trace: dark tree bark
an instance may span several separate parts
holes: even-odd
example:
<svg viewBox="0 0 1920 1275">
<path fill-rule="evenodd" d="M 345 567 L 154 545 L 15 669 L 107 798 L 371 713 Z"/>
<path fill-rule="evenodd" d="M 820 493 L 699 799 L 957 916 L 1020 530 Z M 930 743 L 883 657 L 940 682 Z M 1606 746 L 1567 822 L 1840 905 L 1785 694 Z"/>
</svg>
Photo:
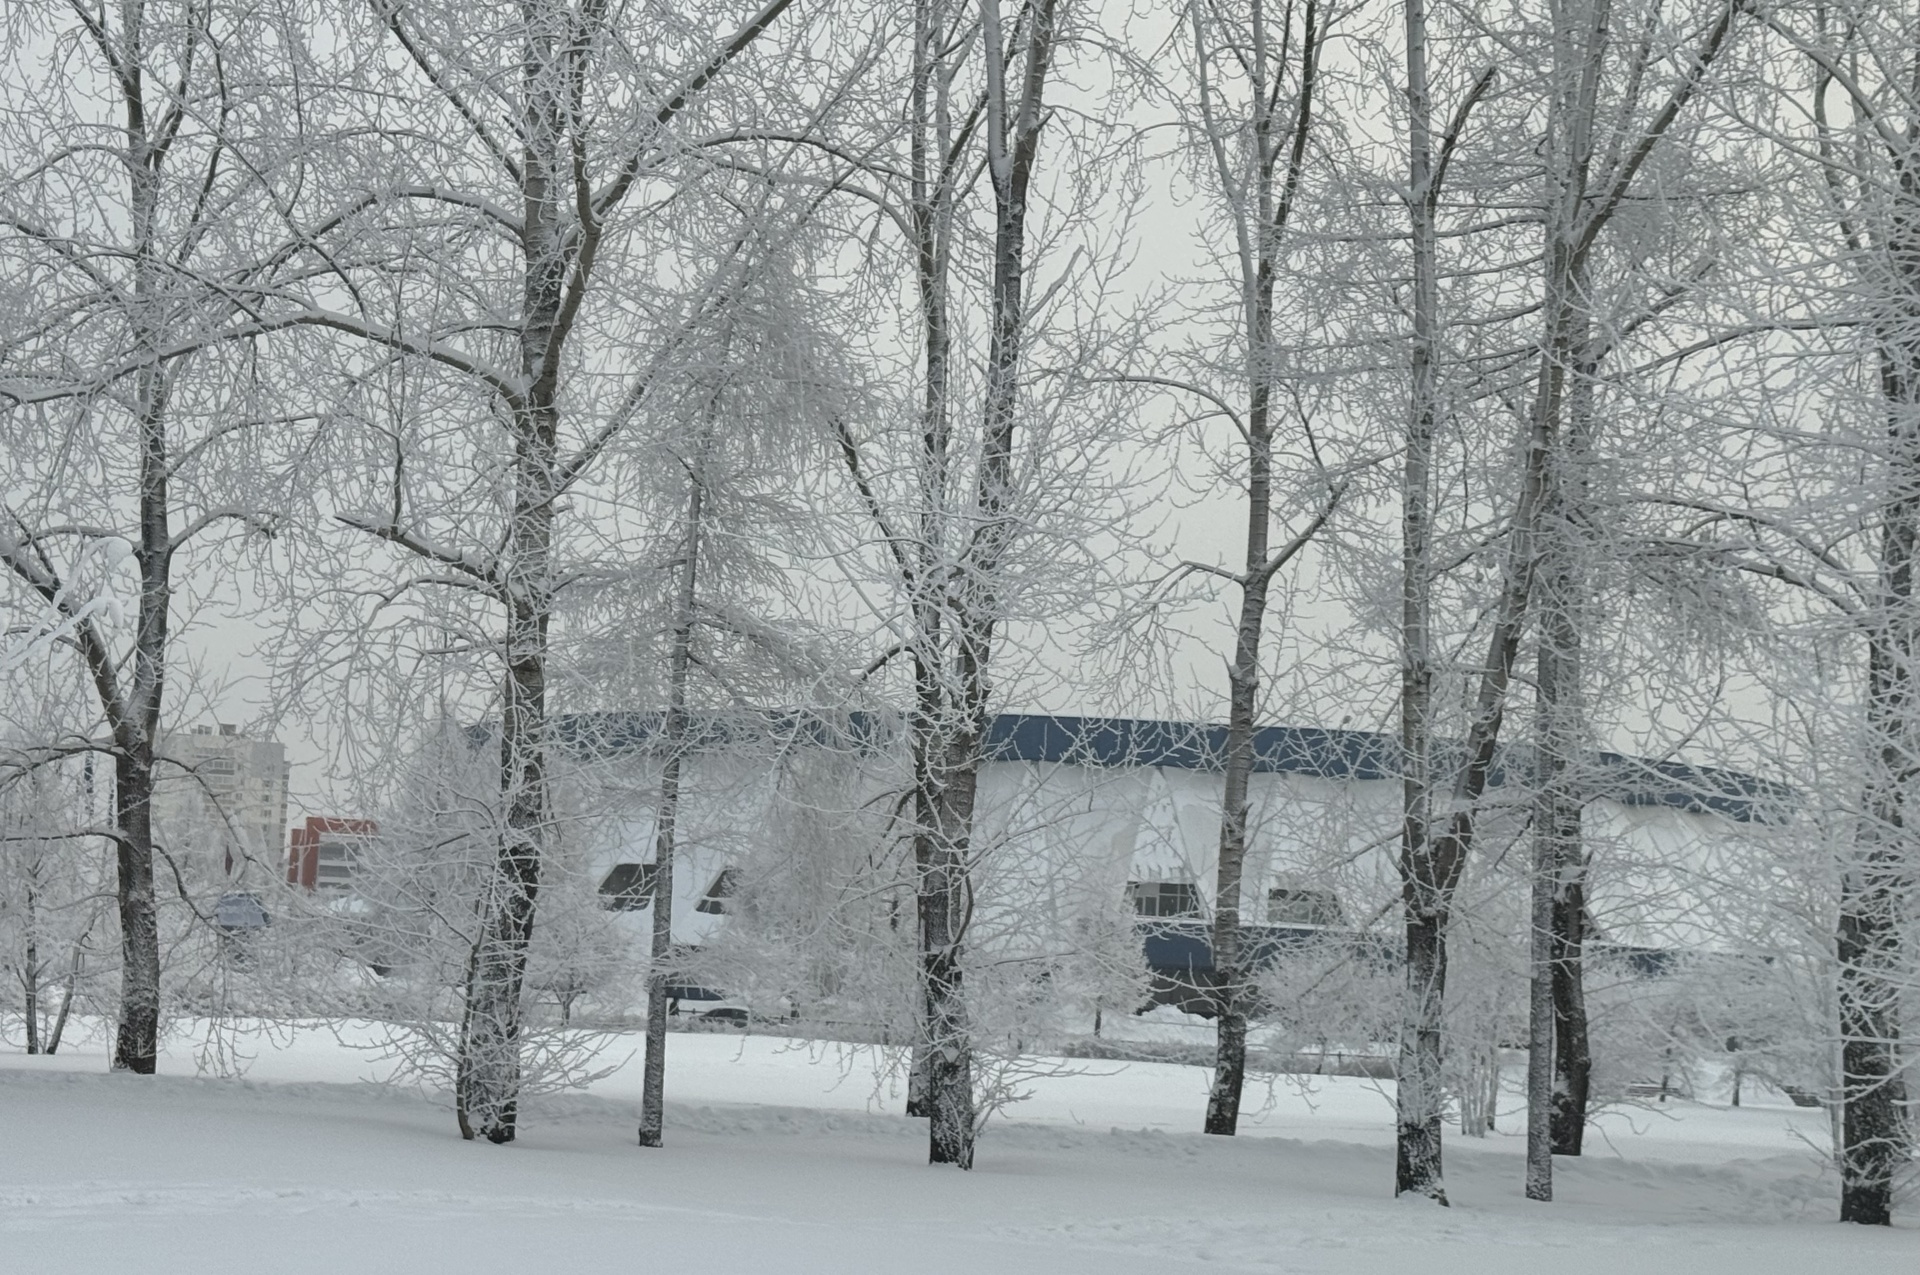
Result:
<svg viewBox="0 0 1920 1275">
<path fill-rule="evenodd" d="M 1592 385 L 1587 349 L 1590 326 L 1583 306 L 1575 303 L 1571 347 L 1574 366 L 1568 374 L 1566 439 L 1554 461 L 1542 532 L 1537 605 L 1535 791 L 1533 815 L 1535 913 L 1534 994 L 1530 1008 L 1529 1198 L 1551 1199 L 1551 1155 L 1579 1155 L 1583 1136 L 1590 1074 L 1582 963 L 1586 864 L 1582 826 L 1587 782 L 1582 760 L 1587 750 L 1581 655 L 1582 587 L 1581 534 L 1586 514 L 1582 476 L 1591 431 Z M 1584 280 L 1575 280 L 1579 295 L 1584 293 Z"/>
<path fill-rule="evenodd" d="M 1316 3 L 1306 4 L 1292 96 L 1283 100 L 1290 40 L 1273 49 L 1268 15 L 1262 0 L 1254 0 L 1249 12 L 1250 54 L 1234 50 L 1247 77 L 1245 117 L 1222 118 L 1216 101 L 1210 21 L 1198 5 L 1188 10 L 1199 89 L 1200 125 L 1236 232 L 1247 410 L 1244 423 L 1246 511 L 1243 570 L 1231 577 L 1241 596 L 1229 673 L 1227 733 L 1211 942 L 1217 1056 L 1202 1129 L 1211 1135 L 1235 1134 L 1244 1084 L 1249 986 L 1242 958 L 1242 905 L 1262 642 L 1271 584 L 1278 570 L 1298 552 L 1331 514 L 1331 505 L 1277 555 L 1270 546 L 1273 511 L 1274 388 L 1279 372 L 1274 344 L 1274 296 L 1283 242 L 1302 177 L 1313 116 L 1319 55 L 1326 36 Z M 1224 137 L 1244 125 L 1251 134 L 1251 154 L 1244 159 L 1231 153 Z M 1238 31 L 1228 31 L 1220 39 L 1232 42 Z"/>
<path fill-rule="evenodd" d="M 683 758 L 688 726 L 688 690 L 705 490 L 698 460 L 690 468 L 686 522 L 672 630 L 669 675 L 669 700 L 663 733 L 664 762 L 656 820 L 655 867 L 652 884 L 652 940 L 639 1145 L 647 1147 L 662 1146 L 669 981 L 673 963 L 672 919 L 675 843 Z"/>
<path fill-rule="evenodd" d="M 555 507 L 561 488 L 558 393 L 567 285 L 577 265 L 577 237 L 569 234 L 573 210 L 561 164 L 569 122 L 555 67 L 568 32 L 551 10 L 545 22 L 530 25 L 526 79 L 532 91 L 524 105 L 522 170 L 524 269 L 519 367 L 528 389 L 512 410 L 512 501 L 507 523 L 508 545 L 495 571 L 506 616 L 500 757 L 503 828 L 482 907 L 479 936 L 468 976 L 466 1051 L 457 1066 L 456 1111 L 463 1135 L 505 1144 L 516 1136 L 524 981 L 545 848 L 551 825 L 546 756 L 548 635 L 553 597 L 552 547 Z"/>
<path fill-rule="evenodd" d="M 1552 908 L 1552 947 L 1550 952 L 1554 1025 L 1554 1071 L 1550 1133 L 1552 1155 L 1581 1156 L 1591 1090 L 1592 1059 L 1584 990 L 1585 897 L 1583 864 L 1575 864 L 1568 870 Z M 1579 837 L 1577 824 L 1562 841 Z"/>
<path fill-rule="evenodd" d="M 1539 706 L 1536 877 L 1536 931 L 1527 1180 L 1529 1198 L 1551 1199 L 1552 1152 L 1577 1153 L 1584 1120 L 1588 1067 L 1583 994 L 1579 991 L 1584 860 L 1581 838 L 1583 720 L 1580 681 L 1582 469 L 1590 444 L 1592 417 L 1594 251 L 1617 211 L 1633 193 L 1641 170 L 1688 105 L 1750 11 L 1742 1 L 1724 7 L 1702 34 L 1682 72 L 1643 124 L 1632 118 L 1654 60 L 1645 44 L 1628 53 L 1622 74 L 1633 92 L 1607 137 L 1602 100 L 1614 37 L 1611 0 L 1555 8 L 1541 203 L 1544 230 L 1540 354 L 1523 485 L 1513 522 L 1507 580 L 1517 621 L 1531 607 L 1539 616 Z M 1482 719 L 1498 732 L 1498 710 L 1491 680 L 1506 681 L 1491 652 L 1482 675 Z M 1552 1084 L 1546 1083 L 1548 1059 L 1539 1055 L 1549 1037 L 1553 1040 Z"/>
<path fill-rule="evenodd" d="M 971 1036 L 964 995 L 964 940 L 971 910 L 968 854 L 978 771 L 979 732 L 969 731 L 950 744 L 931 777 L 934 821 L 928 841 L 919 901 L 923 982 L 926 998 L 926 1100 L 929 1123 L 929 1162 L 972 1168 L 975 1123 Z"/>
<path fill-rule="evenodd" d="M 629 402 L 569 453 L 563 453 L 561 427 L 570 342 L 596 274 L 605 229 L 659 151 L 659 134 L 786 10 L 791 0 L 771 0 L 684 76 L 660 89 L 661 105 L 609 155 L 597 154 L 591 86 L 606 49 L 618 43 L 604 6 L 577 7 L 561 0 L 524 0 L 514 79 L 488 90 L 509 96 L 515 154 L 470 107 L 461 87 L 436 70 L 402 6 L 383 7 L 378 18 L 468 129 L 475 162 L 492 182 L 504 179 L 521 205 L 511 228 L 519 259 L 519 296 L 483 323 L 513 332 L 517 346 L 511 371 L 335 313 L 304 319 L 450 366 L 482 383 L 497 405 L 512 453 L 505 480 L 508 504 L 501 541 L 475 554 L 436 547 L 401 525 L 403 492 L 396 482 L 391 513 L 384 521 L 345 520 L 452 573 L 499 606 L 503 621 L 500 741 L 501 824 L 468 968 L 455 1079 L 456 1115 L 462 1135 L 504 1144 L 516 1135 L 524 983 L 551 817 L 547 764 L 549 635 L 558 576 L 553 561 L 556 519 L 562 501 L 621 429 L 645 383 L 642 375 L 629 390 Z"/>
<path fill-rule="evenodd" d="M 1891 1224 L 1895 1174 L 1911 1155 L 1913 1132 L 1905 1123 L 1899 1016 L 1900 977 L 1913 958 L 1902 937 L 1903 906 L 1920 876 L 1920 853 L 1906 810 L 1920 776 L 1920 721 L 1916 721 L 1915 660 L 1920 657 L 1920 620 L 1914 598 L 1915 551 L 1920 541 L 1920 254 L 1920 53 L 1912 49 L 1911 14 L 1901 7 L 1843 6 L 1835 23 L 1821 10 L 1811 38 L 1776 26 L 1814 66 L 1811 112 L 1817 131 L 1819 165 L 1839 242 L 1856 276 L 1848 297 L 1863 298 L 1877 363 L 1884 464 L 1877 510 L 1876 578 L 1857 617 L 1867 643 L 1863 759 L 1868 769 L 1854 841 L 1841 852 L 1835 941 L 1840 1059 L 1838 1142 L 1841 1221 L 1868 1225 Z M 1827 99 L 1837 90 L 1849 108 L 1849 124 L 1830 120 Z"/>
<path fill-rule="evenodd" d="M 1549 548 L 1538 589 L 1541 620 L 1536 679 L 1538 718 L 1534 812 L 1534 957 L 1530 1013 L 1528 1197 L 1551 1199 L 1551 1173 L 1540 1171 L 1548 1156 L 1581 1154 L 1591 1067 L 1586 1027 L 1582 950 L 1585 913 L 1581 759 L 1583 747 L 1579 686 L 1579 631 L 1572 614 L 1576 572 L 1566 552 Z M 1553 536 L 1568 534 L 1565 506 L 1559 501 Z"/>
<path fill-rule="evenodd" d="M 1404 4 L 1409 112 L 1407 204 L 1413 285 L 1410 393 L 1402 491 L 1401 713 L 1403 822 L 1399 865 L 1405 940 L 1403 1016 L 1396 1076 L 1396 1194 L 1415 1193 L 1445 1204 L 1441 1130 L 1446 1098 L 1442 1079 L 1444 1006 L 1447 971 L 1446 931 L 1453 899 L 1474 832 L 1474 810 L 1490 772 L 1530 582 L 1537 458 L 1530 452 L 1512 530 L 1504 583 L 1479 685 L 1463 762 L 1453 779 L 1445 827 L 1435 828 L 1438 785 L 1434 754 L 1431 616 L 1433 456 L 1441 412 L 1441 334 L 1438 297 L 1437 213 L 1446 165 L 1474 105 L 1493 82 L 1492 69 L 1482 73 L 1461 103 L 1442 139 L 1434 135 L 1428 72 L 1428 14 L 1423 0 Z"/>
<path fill-rule="evenodd" d="M 154 885 L 151 804 L 153 769 L 151 735 L 141 732 L 116 759 L 117 871 L 117 907 L 122 939 L 121 1009 L 115 1035 L 113 1068 L 141 1074 L 153 1074 L 156 1064 L 160 1002 L 159 991 L 160 972 L 156 902 Z"/>
<path fill-rule="evenodd" d="M 981 749 L 990 719 L 992 650 L 1001 616 L 999 569 L 1013 537 L 1014 456 L 1025 332 L 1025 239 L 1028 198 L 1044 116 L 1043 95 L 1054 46 L 1057 0 L 1038 0 L 1023 21 L 1021 48 L 1009 48 L 1002 37 L 998 0 L 980 0 L 986 89 L 976 113 L 957 130 L 947 108 L 955 51 L 945 6 L 927 2 L 916 9 L 911 223 L 914 229 L 928 381 L 918 469 L 918 546 L 911 556 L 890 536 L 914 614 L 915 703 L 910 719 L 917 824 L 914 845 L 924 1086 L 919 1096 L 929 1121 L 929 1161 L 971 1169 L 976 1122 L 971 1031 L 965 1003 L 965 941 L 972 908 L 971 845 Z M 987 301 L 989 332 L 977 483 L 965 510 L 954 510 L 949 483 L 949 254 L 965 139 L 978 125 L 985 138 L 987 179 L 994 196 L 993 256 Z M 841 442 L 850 471 L 878 520 L 887 525 L 860 468 L 857 448 L 844 430 Z"/>
<path fill-rule="evenodd" d="M 1526 1170 L 1524 1192 L 1528 1200 L 1549 1201 L 1553 1196 L 1550 1120 L 1554 1063 L 1553 1005 L 1551 971 L 1551 936 L 1554 886 L 1554 839 L 1536 831 L 1530 884 L 1528 1064 L 1526 1079 L 1527 1111 Z"/>
<path fill-rule="evenodd" d="M 910 147 L 911 187 L 909 210 L 920 313 L 925 378 L 917 472 L 918 484 L 917 536 L 910 566 L 902 558 L 913 616 L 914 703 L 910 723 L 916 821 L 913 854 L 919 1004 L 910 1061 L 906 1115 L 921 1118 L 932 1116 L 931 1034 L 936 1015 L 936 993 L 931 982 L 929 914 L 936 827 L 940 824 L 942 724 L 945 716 L 943 575 L 941 563 L 946 537 L 951 441 L 949 280 L 959 154 L 950 96 L 954 70 L 949 8 L 938 0 L 921 0 L 915 7 Z"/>
<path fill-rule="evenodd" d="M 38 948 L 37 891 L 30 880 L 23 890 L 24 920 L 25 925 L 24 960 L 20 972 L 23 996 L 27 1055 L 40 1054 L 40 966 Z"/>
<path fill-rule="evenodd" d="M 1856 844 L 1842 863 L 1836 945 L 1841 1053 L 1841 1221 L 1890 1226 L 1895 1175 L 1908 1156 L 1912 1141 L 1903 1110 L 1906 1095 L 1900 1069 L 1899 984 L 1902 900 L 1913 887 L 1918 854 L 1907 816 L 1908 800 L 1920 778 L 1920 721 L 1916 721 L 1915 660 L 1920 657 L 1920 614 L 1916 614 L 1914 584 L 1916 546 L 1920 544 L 1920 352 L 1907 327 L 1882 333 L 1882 390 L 1887 412 L 1888 486 L 1880 507 L 1879 588 L 1868 621 L 1867 729 L 1871 746 L 1869 776 Z M 1907 280 L 1920 277 L 1920 213 L 1897 242 L 1905 254 L 1891 254 Z"/>
<path fill-rule="evenodd" d="M 1440 408 L 1437 250 L 1435 216 L 1439 195 L 1427 61 L 1427 18 L 1424 0 L 1407 0 L 1404 6 L 1409 112 L 1409 226 L 1413 281 L 1409 414 L 1402 486 L 1402 599 L 1400 704 L 1403 784 L 1403 822 L 1400 865 L 1405 913 L 1406 1001 L 1397 1074 L 1396 1191 L 1441 1189 L 1437 1066 L 1429 1093 L 1423 1059 L 1438 1057 L 1439 1003 L 1432 998 L 1433 988 L 1444 979 L 1444 950 L 1437 946 L 1437 933 L 1417 904 L 1414 887 L 1430 842 L 1433 796 L 1432 661 L 1431 638 L 1432 520 L 1431 492 L 1433 453 Z M 1420 1033 L 1430 1030 L 1434 1038 L 1423 1043 Z"/>
</svg>

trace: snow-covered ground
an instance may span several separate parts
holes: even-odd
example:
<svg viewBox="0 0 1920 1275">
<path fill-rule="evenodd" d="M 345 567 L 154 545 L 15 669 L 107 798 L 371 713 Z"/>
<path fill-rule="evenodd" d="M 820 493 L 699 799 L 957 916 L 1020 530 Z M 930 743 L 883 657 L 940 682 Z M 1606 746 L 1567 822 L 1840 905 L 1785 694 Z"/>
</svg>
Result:
<svg viewBox="0 0 1920 1275">
<path fill-rule="evenodd" d="M 1033 1096 L 990 1125 L 972 1175 L 925 1166 L 924 1124 L 895 1116 L 864 1050 L 722 1034 L 673 1035 L 666 1149 L 634 1147 L 639 1075 L 633 1064 L 581 1093 L 533 1100 L 516 1145 L 462 1144 L 441 1101 L 364 1082 L 379 1066 L 321 1029 L 252 1040 L 247 1080 L 195 1079 L 188 1045 L 166 1056 L 157 1079 L 109 1076 L 98 1048 L 50 1059 L 0 1054 L 0 1271 L 276 1272 L 581 1275 L 591 1272 L 966 1272 L 970 1275 L 1116 1275 L 1208 1269 L 1317 1272 L 1754 1275 L 1841 1270 L 1857 1275 L 1920 1271 L 1920 1230 L 1910 1218 L 1889 1232 L 1833 1224 L 1833 1181 L 1822 1172 L 1825 1114 L 1776 1104 L 1727 1109 L 1690 1103 L 1608 1117 L 1585 1159 L 1559 1162 L 1559 1200 L 1546 1206 L 1521 1199 L 1519 1137 L 1449 1138 L 1450 1211 L 1393 1198 L 1389 1091 L 1373 1081 L 1327 1077 L 1307 1092 L 1279 1085 L 1237 1140 L 1196 1134 L 1206 1083 L 1201 1069 L 1168 1064 L 1078 1063 L 1080 1073 L 1033 1081 Z"/>
</svg>

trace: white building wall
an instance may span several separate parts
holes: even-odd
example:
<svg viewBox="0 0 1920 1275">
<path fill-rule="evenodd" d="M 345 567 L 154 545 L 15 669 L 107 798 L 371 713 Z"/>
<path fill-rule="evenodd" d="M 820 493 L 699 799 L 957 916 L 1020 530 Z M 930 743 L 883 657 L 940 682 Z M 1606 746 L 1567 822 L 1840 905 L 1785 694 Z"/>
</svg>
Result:
<svg viewBox="0 0 1920 1275">
<path fill-rule="evenodd" d="M 1168 767 L 1112 767 L 1017 761 L 983 766 L 976 815 L 976 943 L 1025 947 L 1056 939 L 1073 918 L 1122 907 L 1129 881 L 1191 881 L 1209 912 L 1217 865 L 1222 778 L 1216 773 Z M 1270 889 L 1326 890 L 1336 895 L 1348 926 L 1396 930 L 1401 789 L 1397 780 L 1337 781 L 1299 774 L 1265 772 L 1254 775 L 1243 908 L 1248 922 L 1264 922 Z M 899 792 L 899 767 L 880 757 L 844 763 L 834 791 L 812 790 L 803 774 L 777 775 L 763 758 L 700 755 L 686 768 L 674 887 L 674 940 L 693 945 L 708 943 L 726 926 L 726 916 L 698 912 L 697 903 L 724 868 L 821 850 L 783 844 L 798 805 L 845 820 L 850 838 L 873 837 L 884 821 L 851 816 L 887 807 Z M 1587 807 L 1587 839 L 1593 858 L 1592 909 L 1605 941 L 1651 947 L 1710 946 L 1728 930 L 1710 893 L 1715 872 L 1738 871 L 1756 830 L 1719 816 L 1597 799 Z M 619 862 L 651 862 L 653 855 L 654 764 L 640 757 L 629 763 L 620 806 L 591 855 L 597 877 Z M 1490 897 L 1523 891 L 1527 858 L 1524 811 L 1500 809 L 1497 789 L 1482 824 L 1467 888 Z M 883 857 L 875 846 L 830 846 L 837 856 Z M 630 923 L 651 930 L 651 911 L 628 912 Z"/>
</svg>

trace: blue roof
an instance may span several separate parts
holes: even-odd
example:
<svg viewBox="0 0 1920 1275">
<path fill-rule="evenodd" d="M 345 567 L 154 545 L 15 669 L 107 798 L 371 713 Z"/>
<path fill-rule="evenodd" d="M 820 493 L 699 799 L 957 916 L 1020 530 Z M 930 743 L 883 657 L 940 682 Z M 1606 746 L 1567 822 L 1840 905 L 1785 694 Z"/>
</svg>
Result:
<svg viewBox="0 0 1920 1275">
<path fill-rule="evenodd" d="M 702 710 L 689 714 L 688 743 L 695 750 L 799 739 L 817 746 L 874 752 L 896 728 L 886 716 L 858 711 L 833 715 L 807 710 Z M 557 715 L 551 723 L 555 739 L 565 747 L 607 756 L 648 748 L 664 733 L 667 714 L 661 710 L 629 710 Z M 487 739 L 493 738 L 493 725 L 477 727 Z"/>
<path fill-rule="evenodd" d="M 1228 729 L 1222 725 L 1143 719 L 1001 713 L 992 720 L 982 752 L 986 761 L 1066 764 L 1104 768 L 1160 768 L 1217 772 L 1223 769 Z M 1744 822 L 1777 822 L 1796 799 L 1791 788 L 1741 772 L 1602 752 L 1591 758 L 1597 774 L 1593 794 L 1633 806 L 1662 806 Z M 1267 726 L 1254 731 L 1254 769 L 1260 773 L 1287 773 L 1346 782 L 1397 780 L 1400 775 L 1400 743 L 1394 736 L 1378 732 L 1313 727 Z M 879 751 L 902 729 L 898 716 L 859 711 L 834 714 L 794 710 L 734 711 L 697 713 L 689 727 L 692 747 L 710 748 L 762 740 L 797 741 L 867 753 Z M 663 729 L 664 712 L 632 711 L 564 715 L 553 720 L 556 737 L 570 747 L 615 754 L 650 746 Z M 1502 749 L 1489 783 L 1499 787 L 1509 770 L 1525 773 L 1532 768 L 1524 746 Z"/>
<path fill-rule="evenodd" d="M 1778 822 L 1799 799 L 1792 787 L 1734 770 L 1669 761 L 1656 761 L 1603 751 L 1594 758 L 1606 779 L 1599 785 L 1600 794 L 1630 806 L 1666 806 L 1698 813 L 1712 813 L 1740 822 Z"/>
<path fill-rule="evenodd" d="M 1228 735 L 1226 726 L 1156 720 L 1001 714 L 993 720 L 984 749 L 987 760 L 1065 763 L 1102 767 L 1152 767 L 1217 771 L 1223 769 Z M 1397 778 L 1399 745 L 1392 737 L 1374 732 L 1279 726 L 1256 729 L 1254 739 L 1256 772 L 1288 772 L 1342 780 L 1372 780 Z"/>
<path fill-rule="evenodd" d="M 1003 714 L 993 720 L 984 751 L 988 760 L 1063 763 L 1102 767 L 1153 767 L 1222 771 L 1227 747 L 1226 726 L 1167 721 Z M 1774 820 L 1795 797 L 1791 789 L 1742 772 L 1601 752 L 1592 759 L 1599 774 L 1594 793 L 1632 806 L 1664 806 L 1746 822 Z M 1255 772 L 1290 773 L 1342 781 L 1396 780 L 1401 776 L 1399 739 L 1385 733 L 1313 727 L 1272 726 L 1255 729 Z M 1489 783 L 1498 787 L 1509 769 L 1530 770 L 1526 749 L 1504 748 Z"/>
</svg>

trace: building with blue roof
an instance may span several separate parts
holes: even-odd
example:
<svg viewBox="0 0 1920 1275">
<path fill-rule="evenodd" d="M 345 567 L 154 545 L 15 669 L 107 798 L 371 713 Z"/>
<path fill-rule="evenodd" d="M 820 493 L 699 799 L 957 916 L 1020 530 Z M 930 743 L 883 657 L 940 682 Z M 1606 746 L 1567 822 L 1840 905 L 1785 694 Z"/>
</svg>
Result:
<svg viewBox="0 0 1920 1275">
<path fill-rule="evenodd" d="M 1163 999 L 1197 1004 L 1211 973 L 1210 924 L 1226 734 L 1224 726 L 1145 719 L 1003 714 L 993 720 L 984 747 L 974 846 L 976 902 L 971 942 L 977 951 L 1042 953 L 1071 945 L 1096 918 L 1128 917 Z M 901 721 L 881 714 L 786 712 L 704 713 L 692 725 L 675 895 L 675 940 L 698 949 L 725 932 L 741 895 L 778 911 L 777 889 L 798 890 L 811 871 L 850 882 L 863 870 L 903 883 L 905 741 Z M 1379 732 L 1274 725 L 1258 730 L 1243 908 L 1254 963 L 1273 962 L 1309 944 L 1340 941 L 1355 960 L 1392 961 L 1398 942 L 1399 741 Z M 1710 879 L 1716 862 L 1791 814 L 1791 790 L 1736 771 L 1601 752 L 1585 760 L 1587 836 L 1595 857 L 1590 892 L 1599 937 L 1624 948 L 1663 950 L 1707 942 L 1696 881 Z M 555 732 L 571 751 L 620 770 L 627 804 L 597 854 L 603 896 L 647 921 L 653 820 L 646 778 L 659 758 L 661 714 L 608 713 L 559 718 Z M 1501 901 L 1478 910 L 1505 916 L 1524 887 L 1524 854 L 1513 853 L 1525 829 L 1529 759 L 1524 747 L 1502 752 L 1487 797 L 1479 852 L 1465 888 L 1469 897 Z"/>
</svg>

